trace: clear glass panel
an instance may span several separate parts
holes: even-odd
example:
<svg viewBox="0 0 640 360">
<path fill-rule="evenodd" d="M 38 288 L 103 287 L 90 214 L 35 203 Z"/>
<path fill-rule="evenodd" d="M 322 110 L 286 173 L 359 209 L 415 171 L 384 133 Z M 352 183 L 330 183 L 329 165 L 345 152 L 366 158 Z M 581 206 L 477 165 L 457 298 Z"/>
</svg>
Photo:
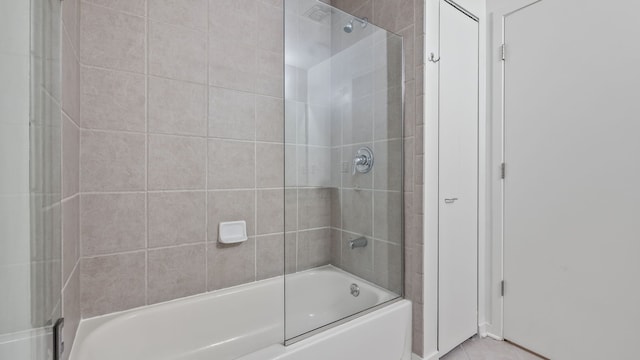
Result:
<svg viewBox="0 0 640 360">
<path fill-rule="evenodd" d="M 397 298 L 403 294 L 403 125 L 403 75 L 402 38 L 318 1 L 308 0 L 286 0 L 285 5 L 285 204 L 286 242 L 285 311 L 286 339 L 291 340 Z"/>
<path fill-rule="evenodd" d="M 54 321 L 61 316 L 61 175 L 60 42 L 60 0 L 34 0 L 30 1 L 5 1 L 0 6 L 0 45 L 0 76 L 3 80 L 0 84 L 0 218 L 0 322 L 0 359 L 49 359 L 52 355 L 51 329 Z"/>
</svg>

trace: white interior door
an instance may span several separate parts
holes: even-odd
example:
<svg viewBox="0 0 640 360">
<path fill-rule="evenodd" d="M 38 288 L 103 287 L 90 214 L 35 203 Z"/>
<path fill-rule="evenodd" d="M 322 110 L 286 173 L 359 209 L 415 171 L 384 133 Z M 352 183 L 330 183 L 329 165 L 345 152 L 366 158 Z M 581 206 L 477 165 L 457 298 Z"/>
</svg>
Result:
<svg viewBox="0 0 640 360">
<path fill-rule="evenodd" d="M 439 295 L 438 344 L 440 356 L 445 354 L 477 332 L 477 241 L 478 181 L 478 25 L 477 21 L 444 0 L 441 4 L 440 34 L 439 153 Z"/>
<path fill-rule="evenodd" d="M 504 35 L 506 58 L 504 65 L 504 154 L 506 165 L 506 177 L 504 181 L 504 272 L 505 276 L 504 337 L 553 360 L 639 359 L 637 344 L 640 322 L 640 41 L 639 2 L 625 1 L 543 0 L 504 17 Z"/>
</svg>

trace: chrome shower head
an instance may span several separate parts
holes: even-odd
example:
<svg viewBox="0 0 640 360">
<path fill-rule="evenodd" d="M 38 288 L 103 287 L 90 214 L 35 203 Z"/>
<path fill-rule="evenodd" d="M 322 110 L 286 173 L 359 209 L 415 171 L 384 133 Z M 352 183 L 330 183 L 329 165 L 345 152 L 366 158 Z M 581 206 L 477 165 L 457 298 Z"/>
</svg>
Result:
<svg viewBox="0 0 640 360">
<path fill-rule="evenodd" d="M 368 23 L 368 18 L 365 17 L 361 19 L 353 17 L 343 28 L 343 29 L 346 33 L 350 33 L 353 31 L 353 27 L 354 21 L 355 21 L 359 22 L 362 28 L 366 27 Z"/>
<path fill-rule="evenodd" d="M 351 20 L 344 26 L 343 30 L 347 33 L 351 33 L 353 30 L 353 20 Z"/>
</svg>

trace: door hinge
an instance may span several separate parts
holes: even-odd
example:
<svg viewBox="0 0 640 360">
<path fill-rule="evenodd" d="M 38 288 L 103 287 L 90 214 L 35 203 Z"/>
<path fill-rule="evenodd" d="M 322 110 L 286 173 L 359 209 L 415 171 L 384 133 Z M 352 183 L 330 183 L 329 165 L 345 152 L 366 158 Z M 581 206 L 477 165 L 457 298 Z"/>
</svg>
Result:
<svg viewBox="0 0 640 360">
<path fill-rule="evenodd" d="M 505 291 L 505 284 L 504 280 L 502 281 L 501 282 L 500 288 L 501 296 L 504 297 Z"/>
<path fill-rule="evenodd" d="M 500 168 L 501 179 L 505 179 L 506 169 L 506 167 L 505 163 L 501 163 L 501 170 Z"/>
<path fill-rule="evenodd" d="M 500 57 L 502 61 L 505 61 L 506 57 L 506 46 L 505 44 L 501 44 L 500 49 Z"/>
</svg>

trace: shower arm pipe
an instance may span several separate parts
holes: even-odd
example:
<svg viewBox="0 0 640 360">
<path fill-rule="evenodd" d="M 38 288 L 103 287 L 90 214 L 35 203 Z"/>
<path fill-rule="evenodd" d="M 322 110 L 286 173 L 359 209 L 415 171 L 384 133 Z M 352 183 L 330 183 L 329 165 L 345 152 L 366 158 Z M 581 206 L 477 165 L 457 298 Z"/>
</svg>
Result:
<svg viewBox="0 0 640 360">
<path fill-rule="evenodd" d="M 360 23 L 362 27 L 366 27 L 369 22 L 369 19 L 367 17 L 357 18 L 359 17 L 355 17 L 352 19 Z"/>
<path fill-rule="evenodd" d="M 358 18 L 359 17 L 355 17 L 353 18 L 352 18 L 351 22 L 356 21 L 360 23 L 362 28 L 364 28 L 368 25 L 369 21 L 370 20 L 366 17 Z"/>
</svg>

